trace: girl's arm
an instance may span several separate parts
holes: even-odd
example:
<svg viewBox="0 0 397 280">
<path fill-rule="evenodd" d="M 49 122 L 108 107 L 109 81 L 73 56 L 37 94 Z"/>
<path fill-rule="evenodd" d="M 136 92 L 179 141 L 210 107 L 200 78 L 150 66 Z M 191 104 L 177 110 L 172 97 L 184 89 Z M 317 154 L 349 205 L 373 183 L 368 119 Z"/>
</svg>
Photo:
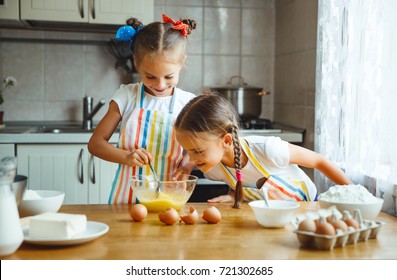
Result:
<svg viewBox="0 0 397 280">
<path fill-rule="evenodd" d="M 142 166 L 149 163 L 149 160 L 153 160 L 152 155 L 142 148 L 132 151 L 132 152 L 118 148 L 108 142 L 121 120 L 121 115 L 117 103 L 113 101 L 111 101 L 107 112 L 95 129 L 88 143 L 88 149 L 90 153 L 97 157 L 108 161 L 131 166 Z"/>
<path fill-rule="evenodd" d="M 184 152 L 183 158 L 179 167 L 173 175 L 173 179 L 177 181 L 179 177 L 183 175 L 190 175 L 195 166 L 196 166 L 195 163 L 191 162 L 190 163 L 189 156 L 187 155 L 188 154 Z"/>
<path fill-rule="evenodd" d="M 350 180 L 346 175 L 338 166 L 322 155 L 308 149 L 295 145 L 289 143 L 290 157 L 290 164 L 295 164 L 306 167 L 310 168 L 314 168 L 318 170 L 331 180 L 336 184 L 340 185 L 344 185 L 353 184 Z"/>
</svg>

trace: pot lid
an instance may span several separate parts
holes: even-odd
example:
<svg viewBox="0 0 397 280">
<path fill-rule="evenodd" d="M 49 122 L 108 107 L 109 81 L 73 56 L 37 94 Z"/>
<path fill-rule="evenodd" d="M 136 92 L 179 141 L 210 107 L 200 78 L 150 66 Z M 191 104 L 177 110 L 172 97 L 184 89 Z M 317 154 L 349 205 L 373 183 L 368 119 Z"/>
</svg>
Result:
<svg viewBox="0 0 397 280">
<path fill-rule="evenodd" d="M 236 90 L 240 89 L 253 91 L 257 92 L 261 95 L 266 95 L 271 93 L 268 91 L 266 91 L 262 88 L 253 86 L 249 86 L 245 81 L 243 77 L 238 75 L 234 75 L 236 76 L 232 76 L 226 84 L 225 86 L 218 86 L 210 87 L 211 90 Z M 238 82 L 233 83 L 233 79 L 238 79 Z"/>
</svg>

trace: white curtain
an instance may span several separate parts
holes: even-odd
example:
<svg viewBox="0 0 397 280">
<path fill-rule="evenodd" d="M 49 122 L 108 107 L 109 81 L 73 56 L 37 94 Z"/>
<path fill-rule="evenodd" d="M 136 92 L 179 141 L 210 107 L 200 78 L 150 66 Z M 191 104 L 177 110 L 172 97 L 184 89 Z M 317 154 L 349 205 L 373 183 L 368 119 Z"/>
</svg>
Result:
<svg viewBox="0 0 397 280">
<path fill-rule="evenodd" d="M 340 165 L 355 184 L 363 184 L 375 195 L 386 199 L 382 210 L 396 215 L 397 173 L 397 0 L 319 0 L 316 87 L 316 108 L 315 149 Z M 315 172 L 315 180 L 320 192 L 327 190 L 332 183 L 319 173 Z"/>
</svg>

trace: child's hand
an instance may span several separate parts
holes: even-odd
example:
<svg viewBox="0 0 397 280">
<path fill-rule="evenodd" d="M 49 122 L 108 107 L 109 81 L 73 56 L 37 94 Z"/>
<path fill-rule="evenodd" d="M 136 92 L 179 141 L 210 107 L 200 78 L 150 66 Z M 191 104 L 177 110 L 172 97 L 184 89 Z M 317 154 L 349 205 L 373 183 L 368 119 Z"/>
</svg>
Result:
<svg viewBox="0 0 397 280">
<path fill-rule="evenodd" d="M 234 197 L 232 195 L 228 194 L 227 195 L 223 195 L 207 200 L 207 202 L 215 203 L 219 203 L 228 202 L 234 201 Z"/>
<path fill-rule="evenodd" d="M 143 166 L 148 164 L 153 161 L 153 157 L 151 153 L 149 153 L 146 149 L 142 148 L 138 148 L 128 155 L 128 164 L 131 166 L 136 166 L 143 167 Z"/>
<path fill-rule="evenodd" d="M 179 167 L 173 175 L 172 178 L 174 180 L 180 180 L 183 176 L 184 175 L 190 175 L 195 166 L 195 164 L 191 163 L 186 163 L 186 164 Z"/>
</svg>

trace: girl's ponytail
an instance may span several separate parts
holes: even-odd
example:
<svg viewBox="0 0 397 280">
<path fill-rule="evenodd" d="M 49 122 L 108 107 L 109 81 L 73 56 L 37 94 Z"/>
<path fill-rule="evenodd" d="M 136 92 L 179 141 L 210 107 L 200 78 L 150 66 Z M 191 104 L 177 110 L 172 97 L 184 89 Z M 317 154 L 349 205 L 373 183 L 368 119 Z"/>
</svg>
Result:
<svg viewBox="0 0 397 280">
<path fill-rule="evenodd" d="M 243 200 L 243 190 L 241 168 L 241 148 L 238 136 L 238 129 L 234 124 L 232 128 L 232 132 L 234 151 L 234 163 L 236 172 L 236 176 L 237 182 L 235 188 L 235 201 L 233 207 L 234 208 L 240 208 L 240 205 Z"/>
</svg>

